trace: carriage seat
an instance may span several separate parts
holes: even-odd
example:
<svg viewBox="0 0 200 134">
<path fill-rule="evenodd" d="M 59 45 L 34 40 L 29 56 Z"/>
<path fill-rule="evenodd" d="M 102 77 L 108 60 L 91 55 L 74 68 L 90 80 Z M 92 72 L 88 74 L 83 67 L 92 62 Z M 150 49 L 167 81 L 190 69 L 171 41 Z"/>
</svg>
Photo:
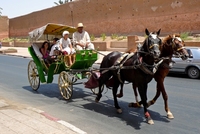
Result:
<svg viewBox="0 0 200 134">
<path fill-rule="evenodd" d="M 42 53 L 40 51 L 40 47 L 41 49 L 40 44 L 34 44 L 36 43 L 32 44 L 33 49 L 35 53 L 39 59 L 42 59 L 43 57 Z"/>
</svg>

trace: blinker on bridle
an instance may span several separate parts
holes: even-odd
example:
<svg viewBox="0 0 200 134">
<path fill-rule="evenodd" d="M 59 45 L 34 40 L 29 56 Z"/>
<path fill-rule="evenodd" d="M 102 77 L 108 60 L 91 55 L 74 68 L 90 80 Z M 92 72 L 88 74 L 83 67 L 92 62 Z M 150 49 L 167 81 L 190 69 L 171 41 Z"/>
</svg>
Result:
<svg viewBox="0 0 200 134">
<path fill-rule="evenodd" d="M 182 42 L 182 39 L 179 37 L 175 37 L 175 35 L 173 35 L 172 44 L 172 48 L 175 49 L 176 47 L 176 46 L 175 40 L 179 40 L 177 41 Z M 185 48 L 186 47 L 181 46 L 183 47 L 177 48 L 176 52 L 177 51 L 179 51 Z"/>
</svg>

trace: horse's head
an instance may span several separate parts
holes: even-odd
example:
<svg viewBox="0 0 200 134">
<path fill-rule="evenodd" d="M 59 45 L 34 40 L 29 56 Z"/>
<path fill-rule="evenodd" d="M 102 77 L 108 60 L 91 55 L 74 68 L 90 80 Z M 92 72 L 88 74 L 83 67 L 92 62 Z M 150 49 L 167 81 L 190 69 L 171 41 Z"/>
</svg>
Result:
<svg viewBox="0 0 200 134">
<path fill-rule="evenodd" d="M 173 36 L 169 35 L 170 38 L 171 36 L 171 43 L 170 43 L 172 46 L 174 56 L 175 55 L 181 58 L 183 59 L 181 60 L 186 60 L 189 56 L 189 55 L 187 51 L 184 46 L 185 46 L 184 41 L 181 39 L 179 34 L 173 34 Z"/>
<path fill-rule="evenodd" d="M 160 28 L 157 32 L 151 32 L 151 33 L 147 30 L 149 29 L 145 29 L 145 32 L 148 37 L 145 39 L 143 46 L 143 50 L 151 55 L 155 58 L 158 58 L 159 57 L 161 53 L 160 51 L 160 47 L 162 43 L 162 40 L 158 37 L 160 33 L 160 29 L 161 30 Z"/>
</svg>

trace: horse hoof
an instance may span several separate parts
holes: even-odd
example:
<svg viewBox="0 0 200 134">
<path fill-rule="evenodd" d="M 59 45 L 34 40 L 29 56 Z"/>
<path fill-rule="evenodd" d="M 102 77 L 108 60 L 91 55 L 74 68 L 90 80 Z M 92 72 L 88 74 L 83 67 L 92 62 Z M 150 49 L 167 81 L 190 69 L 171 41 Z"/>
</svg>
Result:
<svg viewBox="0 0 200 134">
<path fill-rule="evenodd" d="M 121 114 L 122 113 L 122 109 L 117 109 L 117 113 Z"/>
<path fill-rule="evenodd" d="M 151 119 L 147 119 L 147 123 L 151 125 L 155 124 L 153 123 L 155 122 Z"/>
<path fill-rule="evenodd" d="M 147 108 L 151 105 L 151 101 L 150 100 L 147 104 Z"/>
<path fill-rule="evenodd" d="M 138 103 L 129 103 L 129 105 L 127 106 L 137 108 L 141 108 L 141 105 Z"/>
<path fill-rule="evenodd" d="M 102 96 L 103 95 L 98 95 L 95 100 L 96 103 L 100 102 L 99 101 Z"/>
<path fill-rule="evenodd" d="M 174 117 L 172 113 L 170 111 L 169 113 L 168 111 L 167 116 L 169 119 L 174 119 Z"/>
<path fill-rule="evenodd" d="M 123 97 L 123 95 L 121 94 L 117 94 L 118 99 L 119 98 Z"/>
<path fill-rule="evenodd" d="M 98 103 L 100 101 L 96 99 L 95 98 L 95 102 Z"/>
<path fill-rule="evenodd" d="M 98 103 L 100 99 L 97 97 L 96 96 L 95 102 Z"/>
</svg>

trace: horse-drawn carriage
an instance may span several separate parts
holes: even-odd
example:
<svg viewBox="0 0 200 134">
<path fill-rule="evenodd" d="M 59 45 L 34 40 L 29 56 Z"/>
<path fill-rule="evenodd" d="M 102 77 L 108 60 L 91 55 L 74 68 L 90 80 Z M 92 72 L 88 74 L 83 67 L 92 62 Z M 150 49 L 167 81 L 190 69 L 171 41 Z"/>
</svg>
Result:
<svg viewBox="0 0 200 134">
<path fill-rule="evenodd" d="M 137 86 L 138 88 L 141 100 L 139 103 L 137 98 L 136 100 L 137 103 L 130 103 L 129 107 L 136 107 L 139 105 L 144 105 L 144 113 L 148 123 L 153 125 L 153 121 L 150 116 L 147 110 L 147 107 L 154 104 L 161 92 L 162 92 L 165 103 L 165 109 L 168 118 L 174 118 L 168 107 L 167 99 L 167 95 L 163 83 L 165 78 L 169 71 L 169 65 L 173 54 L 178 54 L 182 59 L 186 59 L 188 55 L 186 50 L 184 49 L 182 40 L 174 35 L 173 36 L 169 36 L 162 41 L 158 36 L 160 34 L 160 30 L 157 32 L 150 32 L 146 29 L 145 31 L 147 36 L 143 43 L 140 50 L 133 54 L 131 54 L 119 61 L 123 57 L 121 52 L 112 52 L 104 57 L 100 67 L 99 71 L 101 75 L 98 79 L 98 93 L 93 89 L 93 93 L 97 94 L 96 101 L 98 102 L 102 96 L 102 91 L 103 87 L 110 79 L 112 77 L 114 81 L 112 87 L 115 108 L 117 109 L 117 112 L 121 113 L 122 111 L 118 104 L 117 97 L 117 90 L 120 84 L 122 88 L 125 81 L 132 83 L 135 91 Z M 35 90 L 39 89 L 40 82 L 45 83 L 52 83 L 54 74 L 59 74 L 58 83 L 59 88 L 62 96 L 67 100 L 72 97 L 73 89 L 73 84 L 79 79 L 86 78 L 90 77 L 91 73 L 94 69 L 91 68 L 92 64 L 97 60 L 97 52 L 92 50 L 86 50 L 76 51 L 76 59 L 74 64 L 70 67 L 65 66 L 64 59 L 63 55 L 57 56 L 57 60 L 48 67 L 47 68 L 41 57 L 41 54 L 39 50 L 39 46 L 33 42 L 33 45 L 28 48 L 33 60 L 30 61 L 28 67 L 28 77 L 31 87 Z M 45 26 L 40 28 L 33 31 L 29 33 L 30 37 L 37 40 L 42 37 L 43 34 L 56 35 L 60 35 L 64 30 L 68 30 L 70 32 L 74 32 L 75 28 L 67 26 L 54 24 L 48 24 Z M 154 78 L 157 83 L 157 91 L 156 96 L 152 100 L 147 103 L 147 91 L 148 83 Z M 131 53 L 133 51 L 128 51 Z"/>
<path fill-rule="evenodd" d="M 34 91 L 38 90 L 40 83 L 52 83 L 53 79 L 53 75 L 58 74 L 59 74 L 58 80 L 58 84 L 60 91 L 60 92 L 64 99 L 68 100 L 72 97 L 73 91 L 73 86 L 78 79 L 81 79 L 90 77 L 90 68 L 97 59 L 97 52 L 96 52 L 92 50 L 82 50 L 76 51 L 75 60 L 75 62 L 70 66 L 66 66 L 64 58 L 66 57 L 63 55 L 59 55 L 55 56 L 54 62 L 49 65 L 49 66 L 46 64 L 40 51 L 41 44 L 42 43 L 38 41 L 43 39 L 48 40 L 50 37 L 50 39 L 54 37 L 60 37 L 63 31 L 67 30 L 70 34 L 71 33 L 75 32 L 77 30 L 75 28 L 70 26 L 58 24 L 52 24 L 52 23 L 36 29 L 30 32 L 29 35 L 32 42 L 32 46 L 28 48 L 28 50 L 33 59 L 29 62 L 28 67 L 28 78 L 30 85 Z"/>
</svg>

